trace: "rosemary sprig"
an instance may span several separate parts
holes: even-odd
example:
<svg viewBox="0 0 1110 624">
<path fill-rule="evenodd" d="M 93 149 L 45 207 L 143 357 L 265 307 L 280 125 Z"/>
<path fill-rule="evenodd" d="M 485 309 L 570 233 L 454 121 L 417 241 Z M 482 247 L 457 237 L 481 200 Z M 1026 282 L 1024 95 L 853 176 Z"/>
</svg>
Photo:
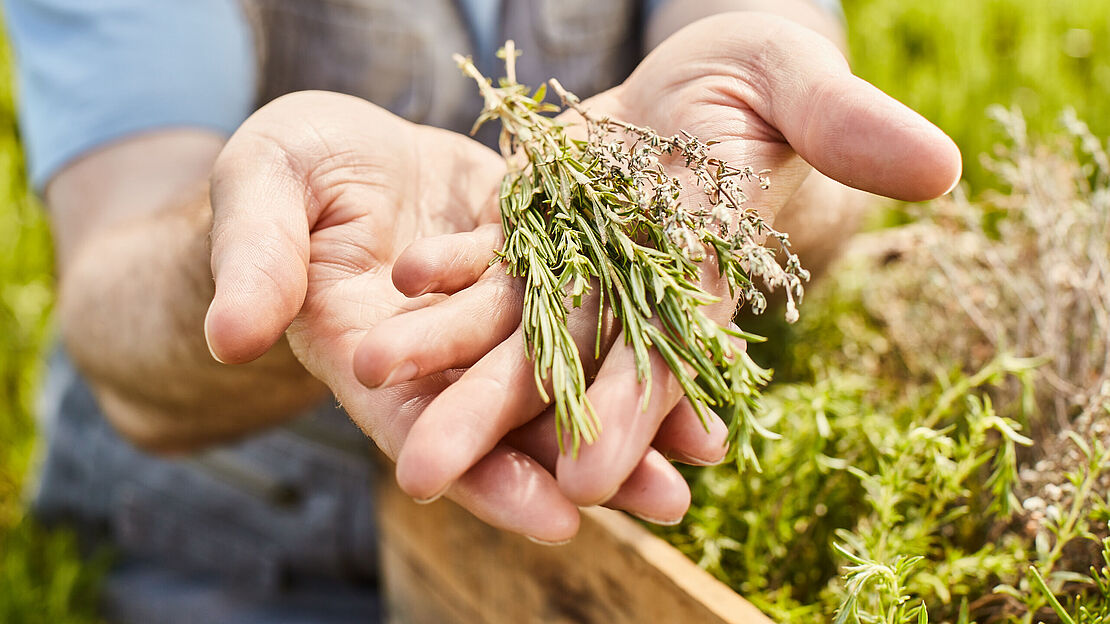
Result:
<svg viewBox="0 0 1110 624">
<path fill-rule="evenodd" d="M 665 361 L 703 422 L 712 408 L 726 420 L 738 464 L 757 463 L 751 442 L 754 435 L 772 436 L 755 418 L 759 388 L 771 378 L 732 339 L 761 340 L 758 336 L 722 326 L 706 315 L 702 308 L 721 299 L 700 286 L 699 265 L 712 251 L 732 297 L 761 313 L 767 303 L 756 282 L 786 290 L 788 320 L 794 320 L 807 274 L 789 248 L 788 236 L 773 229 L 755 211 L 744 206 L 748 198 L 741 185 L 745 182 L 768 188 L 768 172 L 736 167 L 708 155 L 711 144 L 685 132 L 665 138 L 649 128 L 606 117 L 595 117 L 554 79 L 549 82 L 567 107 L 582 116 L 588 133 L 585 141 L 569 137 L 566 123 L 543 114 L 561 110 L 546 101 L 544 85 L 532 93 L 515 79 L 516 51 L 511 41 L 498 54 L 506 61 L 506 75 L 495 88 L 466 57 L 454 56 L 464 73 L 476 81 L 486 103 L 474 127 L 495 119 L 502 121 L 501 148 L 511 167 L 502 183 L 500 202 L 505 244 L 494 260 L 506 263 L 508 273 L 526 279 L 522 323 L 529 357 L 535 362 L 535 382 L 545 400 L 554 400 L 560 449 L 568 432 L 575 455 L 582 441 L 592 443 L 600 433 L 597 417 L 586 395 L 587 385 L 579 351 L 566 325 L 569 304 L 579 308 L 583 296 L 595 288 L 600 299 L 595 357 L 599 356 L 602 318 L 607 303 L 620 323 L 625 340 L 635 354 L 638 377 L 645 387 L 644 407 L 651 396 L 650 350 L 654 348 Z M 690 208 L 681 201 L 683 183 L 664 168 L 663 162 L 677 164 L 692 173 L 707 205 Z M 778 239 L 787 259 L 780 267 L 774 252 L 761 244 L 767 235 Z"/>
</svg>

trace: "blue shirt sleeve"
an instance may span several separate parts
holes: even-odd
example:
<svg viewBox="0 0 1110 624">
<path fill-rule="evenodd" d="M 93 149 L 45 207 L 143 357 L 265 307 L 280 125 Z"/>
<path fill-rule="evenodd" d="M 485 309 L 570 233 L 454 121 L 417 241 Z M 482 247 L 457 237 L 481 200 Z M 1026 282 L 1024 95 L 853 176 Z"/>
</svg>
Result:
<svg viewBox="0 0 1110 624">
<path fill-rule="evenodd" d="M 256 69 L 251 30 L 236 0 L 4 0 L 5 19 L 16 57 L 20 125 L 32 183 L 38 191 L 61 167 L 91 149 L 130 134 L 164 127 L 202 127 L 229 134 L 252 112 Z"/>
<path fill-rule="evenodd" d="M 817 5 L 826 11 L 842 19 L 844 18 L 843 8 L 840 0 L 811 0 Z M 667 2 L 669 0 L 646 0 L 646 14 L 649 15 Z"/>
</svg>

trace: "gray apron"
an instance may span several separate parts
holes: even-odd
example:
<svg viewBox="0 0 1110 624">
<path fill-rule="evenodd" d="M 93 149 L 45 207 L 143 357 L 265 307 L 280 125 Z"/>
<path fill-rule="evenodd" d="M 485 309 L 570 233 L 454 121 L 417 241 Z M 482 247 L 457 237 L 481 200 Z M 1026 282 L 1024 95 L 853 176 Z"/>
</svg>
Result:
<svg viewBox="0 0 1110 624">
<path fill-rule="evenodd" d="M 120 561 L 105 583 L 104 612 L 111 621 L 143 623 L 375 622 L 380 618 L 375 573 L 376 559 L 370 442 L 331 401 L 288 425 L 184 459 L 167 459 L 145 454 L 127 443 L 105 422 L 90 391 L 62 351 L 51 357 L 41 412 L 46 451 L 31 505 L 44 522 L 67 521 L 87 538 L 111 544 Z M 324 89 L 362 96 L 410 120 L 466 132 L 477 114 L 481 100 L 451 60 L 452 52 L 471 53 L 488 75 L 498 71 L 492 49 L 477 50 L 463 11 L 452 0 L 243 0 L 244 12 L 253 29 L 259 66 L 258 105 L 291 90 Z M 525 53 L 518 66 L 521 81 L 535 86 L 553 75 L 584 96 L 612 86 L 628 74 L 640 56 L 641 8 L 634 0 L 508 0 L 502 3 L 499 41 L 511 36 Z"/>
</svg>

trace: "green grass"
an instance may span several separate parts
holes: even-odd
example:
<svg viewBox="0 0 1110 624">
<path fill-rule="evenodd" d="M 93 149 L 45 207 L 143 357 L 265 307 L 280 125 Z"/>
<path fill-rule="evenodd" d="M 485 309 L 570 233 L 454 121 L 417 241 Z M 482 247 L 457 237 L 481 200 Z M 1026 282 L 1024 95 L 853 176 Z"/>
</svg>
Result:
<svg viewBox="0 0 1110 624">
<path fill-rule="evenodd" d="M 0 347 L 0 622 L 22 623 L 95 622 L 96 582 L 101 565 L 83 565 L 74 536 L 65 531 L 50 531 L 37 526 L 25 516 L 22 492 L 34 451 L 34 407 L 41 375 L 44 352 L 51 338 L 50 313 L 53 304 L 52 249 L 44 213 L 27 188 L 13 110 L 10 74 L 11 60 L 5 47 L 0 44 L 0 251 Z"/>
<path fill-rule="evenodd" d="M 4 57 L 0 69 L 3 80 L 0 84 L 0 164 L 0 248 L 6 251 L 0 256 L 0 389 L 0 404 L 4 412 L 0 426 L 0 521 L 8 523 L 21 514 L 17 502 L 21 481 L 29 460 L 33 428 L 30 417 L 34 400 L 34 389 L 39 373 L 39 356 L 48 331 L 48 317 L 53 298 L 51 290 L 51 247 L 43 214 L 30 196 L 24 182 L 23 163 L 15 128 L 10 91 L 8 87 L 8 59 Z"/>
<path fill-rule="evenodd" d="M 1110 250 L 1110 160 L 1098 142 L 1073 119 L 1071 141 L 1029 142 L 1017 117 L 1009 117 L 1013 149 L 999 167 L 1001 192 L 973 203 L 958 198 L 929 205 L 914 225 L 869 234 L 808 294 L 799 323 L 772 333 L 778 342 L 753 345 L 750 355 L 779 374 L 762 399 L 761 424 L 783 436 L 754 445 L 762 472 L 728 466 L 688 471 L 693 493 L 691 511 L 678 528 L 657 529 L 693 559 L 781 622 L 857 622 L 957 621 L 963 604 L 970 621 L 1024 624 L 1073 621 L 1050 612 L 1078 614 L 1078 622 L 1110 623 L 1110 555 L 1104 556 L 1110 505 L 1105 496 L 1110 482 L 1110 391 L 1103 384 L 1108 337 L 1102 320 L 1110 306 Z"/>
<path fill-rule="evenodd" d="M 965 160 L 965 178 L 975 190 L 983 190 L 990 179 L 980 163 L 980 155 L 991 151 L 999 135 L 996 127 L 988 121 L 985 112 L 990 105 L 1020 106 L 1034 134 L 1059 131 L 1057 118 L 1066 107 L 1073 107 L 1099 137 L 1110 134 L 1110 102 L 1105 85 L 1110 84 L 1110 4 L 1104 0 L 842 0 L 848 20 L 853 67 L 856 73 L 919 112 L 949 133 L 960 147 Z"/>
</svg>

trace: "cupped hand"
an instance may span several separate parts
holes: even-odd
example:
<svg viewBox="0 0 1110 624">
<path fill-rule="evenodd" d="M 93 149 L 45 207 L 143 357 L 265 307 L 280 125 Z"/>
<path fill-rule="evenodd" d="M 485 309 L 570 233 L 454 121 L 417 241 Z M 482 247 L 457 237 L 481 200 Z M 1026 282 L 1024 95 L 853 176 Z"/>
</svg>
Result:
<svg viewBox="0 0 1110 624">
<path fill-rule="evenodd" d="M 686 27 L 659 45 L 623 84 L 582 103 L 588 112 L 651 127 L 665 136 L 685 130 L 705 140 L 716 140 L 711 154 L 734 165 L 771 169 L 771 189 L 751 192 L 752 203 L 769 222 L 787 205 L 813 168 L 847 186 L 912 202 L 942 195 L 954 186 L 962 171 L 959 151 L 950 139 L 929 122 L 856 76 L 833 44 L 815 32 L 782 19 L 759 13 L 732 13 L 708 18 Z M 389 371 L 398 366 L 423 375 L 465 364 L 469 369 L 427 405 L 411 429 L 398 458 L 398 481 L 408 493 L 423 497 L 453 483 L 507 435 L 548 408 L 535 386 L 520 327 L 520 293 L 501 284 L 511 283 L 501 267 L 453 261 L 497 242 L 496 231 L 420 241 L 396 263 L 393 280 L 407 295 L 431 291 L 453 294 L 448 300 L 414 314 L 399 316 L 368 333 L 355 358 L 357 376 L 369 386 L 390 385 Z M 601 421 L 601 435 L 594 444 L 583 446 L 578 456 L 561 455 L 556 459 L 558 484 L 571 501 L 583 505 L 607 501 L 640 463 L 667 415 L 682 408 L 680 388 L 657 353 L 652 355 L 652 391 L 646 409 L 640 409 L 644 388 L 637 381 L 634 356 L 622 337 L 609 330 L 604 341 L 615 346 L 597 363 L 586 363 L 595 376 L 587 394 Z M 393 337 L 424 327 L 464 325 L 471 351 L 461 360 L 420 341 L 401 346 Z M 594 343 L 596 303 L 588 302 L 568 320 L 580 347 Z M 727 322 L 733 306 L 726 300 L 710 312 L 718 322 Z M 669 171 L 685 179 L 687 189 L 699 188 L 674 162 Z M 706 289 L 727 295 L 707 269 Z M 498 294 L 503 297 L 494 307 L 483 305 Z M 670 423 L 661 430 L 673 437 Z M 439 459 L 429 471 L 430 458 Z M 686 199 L 697 203 L 696 192 Z"/>
<path fill-rule="evenodd" d="M 307 92 L 281 97 L 252 115 L 228 142 L 213 169 L 211 195 L 213 211 L 212 266 L 217 288 L 204 325 L 212 355 L 224 363 L 244 363 L 266 352 L 284 334 L 297 357 L 311 373 L 326 383 L 357 424 L 391 457 L 397 457 L 413 421 L 446 388 L 458 379 L 473 349 L 451 337 L 471 330 L 469 321 L 458 326 L 412 324 L 411 332 L 392 336 L 402 344 L 454 353 L 455 364 L 414 380 L 406 370 L 392 370 L 390 387 L 370 391 L 356 380 L 351 363 L 363 332 L 401 314 L 418 322 L 420 313 L 445 298 L 442 294 L 400 293 L 390 277 L 401 250 L 423 237 L 470 231 L 498 219 L 495 197 L 505 164 L 496 153 L 461 135 L 408 123 L 360 99 L 331 93 Z M 549 542 L 567 540 L 577 530 L 578 508 L 561 493 L 550 472 L 555 471 L 556 440 L 539 424 L 483 449 L 467 449 L 476 459 L 452 480 L 447 494 L 489 523 Z M 689 497 L 681 478 L 657 451 L 644 449 L 635 471 L 612 504 L 649 517 L 676 519 L 684 513 Z M 519 299 L 515 283 L 503 282 L 473 288 L 487 297 L 475 314 L 496 317 L 495 301 Z M 460 266 L 489 263 L 494 247 L 472 249 L 452 261 Z M 509 324 L 483 326 L 479 340 L 502 341 L 513 331 Z M 680 448 L 697 453 L 705 441 L 676 438 L 663 449 Z M 440 471 L 438 458 L 431 457 L 423 470 Z"/>
</svg>

